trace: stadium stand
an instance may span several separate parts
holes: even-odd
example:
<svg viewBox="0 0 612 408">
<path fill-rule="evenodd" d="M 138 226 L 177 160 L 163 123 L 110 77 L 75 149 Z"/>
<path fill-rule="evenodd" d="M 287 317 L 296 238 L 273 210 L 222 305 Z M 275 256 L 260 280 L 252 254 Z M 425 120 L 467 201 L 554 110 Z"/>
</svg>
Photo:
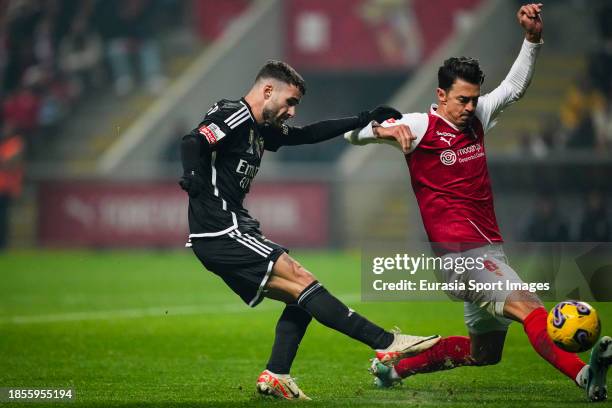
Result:
<svg viewBox="0 0 612 408">
<path fill-rule="evenodd" d="M 190 11 L 198 6 L 191 1 L 127 0 L 44 1 L 28 0 L 1 0 L 0 7 L 0 67 L 0 129 L 5 137 L 18 135 L 24 139 L 27 174 L 32 178 L 70 175 L 77 178 L 90 177 L 98 157 L 117 138 L 119 133 L 147 109 L 164 89 L 168 81 L 182 73 L 199 53 L 205 49 L 208 39 L 198 37 L 199 33 L 193 28 L 198 22 Z M 35 184 L 28 183 L 20 196 L 15 198 L 10 219 L 15 243 L 35 242 L 36 225 Z"/>
</svg>

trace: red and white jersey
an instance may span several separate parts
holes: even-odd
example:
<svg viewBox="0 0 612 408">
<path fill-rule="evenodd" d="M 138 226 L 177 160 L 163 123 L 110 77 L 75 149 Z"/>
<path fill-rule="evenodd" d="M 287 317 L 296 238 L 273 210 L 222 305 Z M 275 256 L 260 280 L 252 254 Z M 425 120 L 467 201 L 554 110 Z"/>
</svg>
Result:
<svg viewBox="0 0 612 408">
<path fill-rule="evenodd" d="M 417 146 L 412 153 L 405 156 L 410 171 L 412 185 L 420 210 L 426 232 L 430 241 L 443 243 L 498 242 L 502 241 L 494 210 L 493 198 L 486 159 L 484 140 L 484 130 L 481 121 L 476 117 L 469 128 L 460 130 L 436 114 L 434 106 L 426 117 L 427 127 Z"/>
<path fill-rule="evenodd" d="M 486 243 L 503 242 L 495 215 L 493 197 L 487 165 L 484 135 L 495 124 L 495 120 L 505 107 L 520 99 L 529 85 L 535 65 L 535 60 L 541 44 L 531 43 L 525 40 L 518 57 L 505 80 L 492 92 L 479 98 L 474 119 L 468 128 L 460 129 L 437 114 L 436 106 L 432 105 L 429 113 L 405 113 L 401 119 L 387 121 L 381 125 L 387 127 L 403 124 L 409 126 L 416 139 L 411 146 L 411 152 L 405 155 L 411 177 L 412 186 L 419 206 L 424 226 L 430 242 L 445 243 Z M 349 133 L 345 136 L 352 144 L 360 144 L 387 142 L 375 138 L 371 124 L 362 130 Z"/>
</svg>

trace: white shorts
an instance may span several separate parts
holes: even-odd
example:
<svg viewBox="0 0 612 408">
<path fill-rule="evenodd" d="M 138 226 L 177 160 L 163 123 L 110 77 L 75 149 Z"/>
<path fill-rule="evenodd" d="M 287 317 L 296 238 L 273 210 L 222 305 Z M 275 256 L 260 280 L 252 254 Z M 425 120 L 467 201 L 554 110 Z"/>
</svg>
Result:
<svg viewBox="0 0 612 408">
<path fill-rule="evenodd" d="M 457 273 L 454 269 L 442 270 L 442 279 L 446 282 L 461 282 L 466 286 L 464 290 L 459 289 L 448 292 L 452 296 L 464 301 L 464 316 L 466 325 L 471 333 L 478 334 L 493 331 L 506 331 L 511 321 L 503 316 L 503 311 L 506 299 L 514 291 L 507 289 L 508 283 L 519 283 L 523 282 L 517 274 L 509 265 L 501 244 L 492 244 L 462 252 L 445 254 L 442 258 L 482 258 L 481 267 L 466 268 L 463 273 Z M 478 283 L 496 288 L 493 290 L 476 290 L 473 286 Z"/>
<path fill-rule="evenodd" d="M 486 309 L 481 307 L 474 303 L 468 302 L 464 302 L 464 320 L 470 334 L 481 334 L 496 331 L 507 331 L 512 320 L 506 318 L 502 316 L 494 316 Z"/>
</svg>

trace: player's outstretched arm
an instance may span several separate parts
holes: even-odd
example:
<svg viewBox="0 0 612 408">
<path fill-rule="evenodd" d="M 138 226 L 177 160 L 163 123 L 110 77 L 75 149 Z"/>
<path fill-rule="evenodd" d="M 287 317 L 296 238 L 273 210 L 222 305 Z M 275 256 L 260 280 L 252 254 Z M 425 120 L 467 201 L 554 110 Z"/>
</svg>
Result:
<svg viewBox="0 0 612 408">
<path fill-rule="evenodd" d="M 476 113 L 486 130 L 492 127 L 497 116 L 507 107 L 521 98 L 526 91 L 532 79 L 535 69 L 535 64 L 540 48 L 543 43 L 542 38 L 543 27 L 542 12 L 543 5 L 540 3 L 523 5 L 517 12 L 517 20 L 525 32 L 525 38 L 518 56 L 506 77 L 498 87 L 488 94 L 479 99 Z"/>
<path fill-rule="evenodd" d="M 285 145 L 289 146 L 319 143 L 342 135 L 346 132 L 355 129 L 362 128 L 372 121 L 381 122 L 393 118 L 398 119 L 402 117 L 401 113 L 393 108 L 386 106 L 379 106 L 370 111 L 365 111 L 355 116 L 346 118 L 326 120 L 318 122 L 302 127 L 290 127 L 285 125 L 279 130 L 269 127 L 264 132 L 265 146 L 267 150 L 275 151 L 281 146 Z"/>
<path fill-rule="evenodd" d="M 356 145 L 362 145 L 374 143 L 382 143 L 391 145 L 406 154 L 414 150 L 426 132 L 429 120 L 427 114 L 421 113 L 402 114 L 402 118 L 398 120 L 386 121 L 381 123 L 373 122 L 369 123 L 366 127 L 345 133 L 345 139 L 350 143 Z"/>
</svg>

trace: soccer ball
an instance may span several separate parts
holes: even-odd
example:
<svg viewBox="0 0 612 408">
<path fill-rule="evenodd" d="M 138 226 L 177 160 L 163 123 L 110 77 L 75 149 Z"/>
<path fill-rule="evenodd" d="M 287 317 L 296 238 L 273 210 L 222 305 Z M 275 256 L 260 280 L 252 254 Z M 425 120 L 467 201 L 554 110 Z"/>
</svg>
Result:
<svg viewBox="0 0 612 408">
<path fill-rule="evenodd" d="M 590 349 L 598 339 L 600 334 L 601 326 L 597 311 L 586 302 L 570 300 L 558 303 L 548 314 L 547 325 L 547 330 L 548 334 L 554 343 L 561 348 L 569 352 L 583 352 Z"/>
</svg>

